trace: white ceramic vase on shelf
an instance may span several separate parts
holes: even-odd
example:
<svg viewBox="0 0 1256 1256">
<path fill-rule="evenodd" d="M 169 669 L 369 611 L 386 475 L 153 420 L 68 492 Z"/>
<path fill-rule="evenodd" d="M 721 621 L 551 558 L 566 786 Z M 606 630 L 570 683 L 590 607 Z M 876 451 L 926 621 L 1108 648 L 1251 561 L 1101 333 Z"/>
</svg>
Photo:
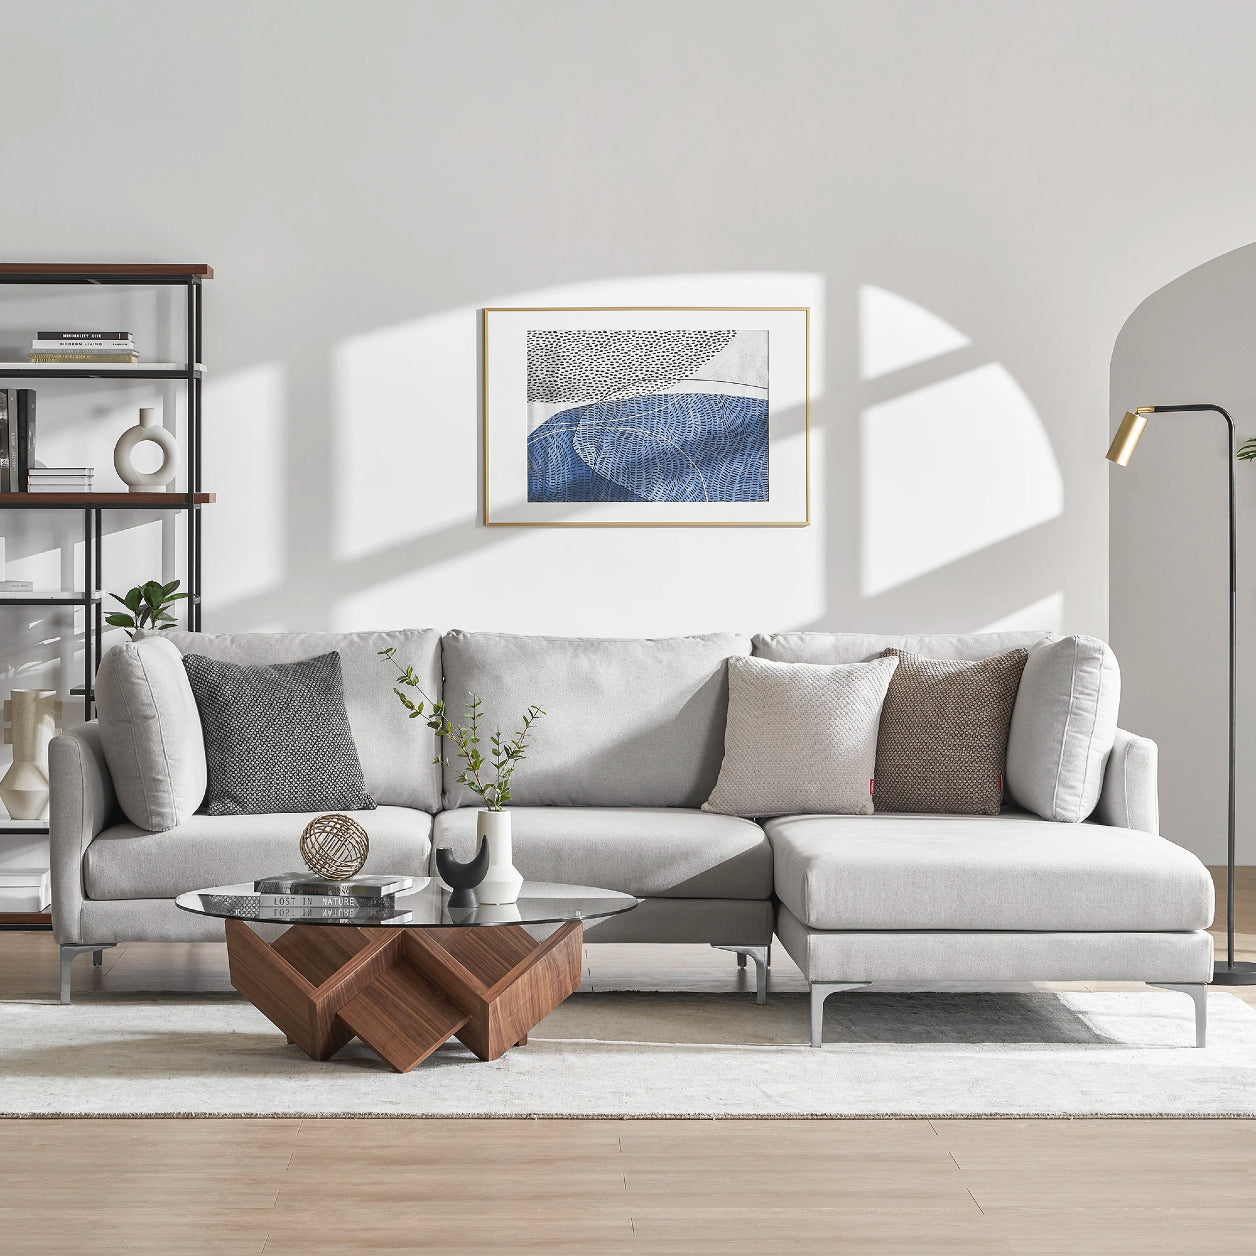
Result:
<svg viewBox="0 0 1256 1256">
<path fill-rule="evenodd" d="M 0 798 L 12 820 L 38 820 L 47 817 L 49 800 L 48 747 L 60 716 L 60 703 L 54 690 L 14 690 L 3 706 L 5 725 L 4 742 L 13 746 L 13 762 L 0 783 Z"/>
<path fill-rule="evenodd" d="M 149 491 L 167 486 L 174 480 L 180 466 L 180 453 L 176 437 L 159 423 L 157 408 L 146 407 L 139 410 L 139 423 L 124 432 L 115 446 L 114 463 L 116 472 L 132 492 Z M 152 472 L 141 472 L 134 464 L 133 455 L 137 446 L 145 442 L 153 442 L 162 450 L 163 460 L 160 466 Z"/>
<path fill-rule="evenodd" d="M 482 810 L 477 813 L 478 840 L 487 843 L 489 852 L 489 868 L 484 880 L 474 889 L 480 904 L 507 905 L 516 903 L 523 881 L 522 875 L 513 867 L 513 857 L 510 812 Z"/>
</svg>

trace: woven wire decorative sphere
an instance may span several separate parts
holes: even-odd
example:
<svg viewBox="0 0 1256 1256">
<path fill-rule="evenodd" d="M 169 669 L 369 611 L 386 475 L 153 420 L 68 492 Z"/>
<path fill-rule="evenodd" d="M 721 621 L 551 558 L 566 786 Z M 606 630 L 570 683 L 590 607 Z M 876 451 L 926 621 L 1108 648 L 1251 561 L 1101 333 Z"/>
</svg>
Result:
<svg viewBox="0 0 1256 1256">
<path fill-rule="evenodd" d="M 369 848 L 369 839 L 366 830 L 349 816 L 333 813 L 314 818 L 303 830 L 300 840 L 300 850 L 304 863 L 314 873 L 330 880 L 342 880 L 353 876 L 359 872 L 366 862 Z"/>
</svg>

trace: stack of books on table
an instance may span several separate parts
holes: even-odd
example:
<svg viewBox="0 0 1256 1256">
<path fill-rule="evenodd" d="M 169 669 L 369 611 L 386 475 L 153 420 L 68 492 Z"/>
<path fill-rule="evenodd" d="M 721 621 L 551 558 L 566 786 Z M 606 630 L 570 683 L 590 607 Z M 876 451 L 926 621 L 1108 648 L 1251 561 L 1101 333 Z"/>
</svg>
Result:
<svg viewBox="0 0 1256 1256">
<path fill-rule="evenodd" d="M 139 358 L 131 333 L 123 331 L 91 332 L 59 331 L 39 331 L 32 343 L 29 359 L 30 363 L 61 364 L 138 364 Z"/>
<path fill-rule="evenodd" d="M 409 876 L 360 875 L 337 881 L 302 872 L 262 878 L 254 883 L 262 915 L 268 919 L 289 919 L 293 921 L 342 920 L 373 924 L 403 923 L 411 919 L 410 911 L 397 911 L 395 896 L 412 888 L 413 882 Z"/>
<path fill-rule="evenodd" d="M 28 474 L 28 491 L 32 493 L 89 493 L 93 491 L 94 467 L 30 467 Z"/>
</svg>

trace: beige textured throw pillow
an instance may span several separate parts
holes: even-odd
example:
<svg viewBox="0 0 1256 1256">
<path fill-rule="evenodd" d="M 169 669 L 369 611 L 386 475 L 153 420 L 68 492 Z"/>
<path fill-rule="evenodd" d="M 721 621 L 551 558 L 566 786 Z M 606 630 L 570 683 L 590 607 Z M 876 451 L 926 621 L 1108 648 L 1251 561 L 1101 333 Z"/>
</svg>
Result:
<svg viewBox="0 0 1256 1256">
<path fill-rule="evenodd" d="M 724 756 L 716 786 L 702 810 L 750 817 L 802 814 L 870 814 L 873 810 L 871 789 L 882 704 L 898 659 L 887 658 L 851 665 L 818 665 L 736 657 L 728 659 L 729 699 Z"/>
<path fill-rule="evenodd" d="M 968 662 L 932 659 L 890 648 L 882 657 L 896 657 L 900 663 L 890 682 L 883 709 L 877 746 L 875 804 L 877 811 L 964 814 L 997 814 L 1001 806 L 1009 726 L 1027 651 L 1019 648 L 987 659 Z"/>
</svg>

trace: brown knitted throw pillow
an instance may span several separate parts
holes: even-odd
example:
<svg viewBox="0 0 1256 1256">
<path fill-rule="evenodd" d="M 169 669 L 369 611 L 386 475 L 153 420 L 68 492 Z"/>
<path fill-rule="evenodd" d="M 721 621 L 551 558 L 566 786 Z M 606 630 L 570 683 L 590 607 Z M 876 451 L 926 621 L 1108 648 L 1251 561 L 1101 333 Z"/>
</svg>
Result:
<svg viewBox="0 0 1256 1256">
<path fill-rule="evenodd" d="M 996 814 L 1000 811 L 1009 726 L 1027 651 L 1021 648 L 979 661 L 934 660 L 896 649 L 886 649 L 882 656 L 897 656 L 901 662 L 892 677 L 882 711 L 877 745 L 874 803 L 876 811 L 969 814 Z"/>
</svg>

